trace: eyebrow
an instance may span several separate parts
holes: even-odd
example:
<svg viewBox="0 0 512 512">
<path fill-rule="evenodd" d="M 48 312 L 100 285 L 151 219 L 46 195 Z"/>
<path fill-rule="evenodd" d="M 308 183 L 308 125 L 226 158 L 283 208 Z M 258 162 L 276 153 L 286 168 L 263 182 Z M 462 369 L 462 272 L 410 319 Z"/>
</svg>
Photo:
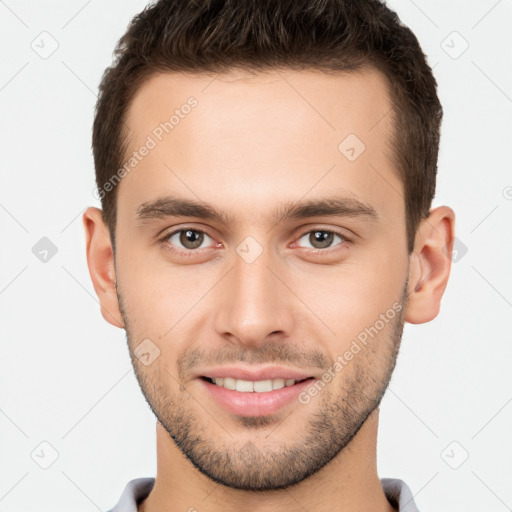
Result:
<svg viewBox="0 0 512 512">
<path fill-rule="evenodd" d="M 275 223 L 279 223 L 289 220 L 299 220 L 317 216 L 365 217 L 370 220 L 376 222 L 380 221 L 380 217 L 376 210 L 370 205 L 352 197 L 343 197 L 335 196 L 300 202 L 287 202 L 274 210 L 272 218 Z M 224 211 L 220 210 L 206 203 L 193 200 L 170 196 L 165 196 L 143 203 L 137 209 L 137 219 L 145 221 L 157 220 L 175 216 L 194 217 L 215 221 L 227 225 L 233 223 L 233 218 Z"/>
</svg>

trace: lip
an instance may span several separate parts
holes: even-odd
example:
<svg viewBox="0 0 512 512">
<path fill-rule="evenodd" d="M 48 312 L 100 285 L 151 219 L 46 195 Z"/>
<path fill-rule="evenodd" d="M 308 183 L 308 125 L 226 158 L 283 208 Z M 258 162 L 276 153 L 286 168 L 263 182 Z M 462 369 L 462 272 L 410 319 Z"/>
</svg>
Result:
<svg viewBox="0 0 512 512">
<path fill-rule="evenodd" d="M 315 375 L 301 371 L 286 367 L 273 365 L 256 368 L 252 368 L 236 366 L 226 366 L 217 368 L 207 369 L 196 374 L 195 377 L 223 378 L 228 377 L 245 380 L 254 381 L 274 379 L 278 378 L 300 380 L 306 379 Z"/>
<path fill-rule="evenodd" d="M 302 391 L 315 382 L 314 378 L 305 380 L 297 383 L 291 386 L 286 386 L 280 389 L 267 392 L 242 392 L 228 389 L 218 386 L 199 377 L 197 380 L 204 388 L 207 394 L 220 406 L 225 410 L 233 414 L 240 416 L 248 416 L 253 417 L 270 415 L 275 413 L 285 406 L 294 402 L 299 405 L 297 397 Z M 253 380 L 266 380 L 258 378 Z"/>
</svg>

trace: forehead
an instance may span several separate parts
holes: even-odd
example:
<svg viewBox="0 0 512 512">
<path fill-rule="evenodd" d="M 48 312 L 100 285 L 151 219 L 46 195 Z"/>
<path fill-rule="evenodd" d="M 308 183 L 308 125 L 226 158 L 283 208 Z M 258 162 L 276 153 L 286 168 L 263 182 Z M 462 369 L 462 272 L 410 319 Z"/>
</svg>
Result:
<svg viewBox="0 0 512 512">
<path fill-rule="evenodd" d="M 386 78 L 374 68 L 365 68 L 361 70 L 328 74 L 311 70 L 296 71 L 287 69 L 271 69 L 254 75 L 240 70 L 221 74 L 209 74 L 163 73 L 151 75 L 137 91 L 127 111 L 126 124 L 129 128 L 134 142 L 155 129 L 159 123 L 164 122 L 176 111 L 179 115 L 191 97 L 197 100 L 199 108 L 194 108 L 193 122 L 181 123 L 179 131 L 175 119 L 172 136 L 189 135 L 187 128 L 192 128 L 195 134 L 202 137 L 206 142 L 211 134 L 229 135 L 231 139 L 244 139 L 248 133 L 273 137 L 276 130 L 285 129 L 290 135 L 311 137 L 316 130 L 336 142 L 349 129 L 363 138 L 391 108 Z M 387 130 L 389 117 L 375 134 Z M 239 130 L 241 123 L 245 130 Z"/>
<path fill-rule="evenodd" d="M 218 74 L 163 73 L 151 76 L 138 90 L 127 112 L 126 121 L 129 131 L 129 156 L 143 146 L 151 147 L 121 182 L 119 194 L 134 206 L 166 192 L 209 199 L 214 203 L 224 204 L 228 196 L 246 207 L 251 198 L 260 205 L 279 199 L 292 200 L 310 192 L 324 194 L 332 190 L 346 190 L 348 194 L 373 200 L 385 208 L 387 199 L 399 190 L 403 187 L 393 166 L 389 139 L 392 128 L 390 101 L 385 77 L 375 69 L 368 69 L 332 74 L 308 70 L 273 69 L 253 75 L 240 71 Z"/>
</svg>

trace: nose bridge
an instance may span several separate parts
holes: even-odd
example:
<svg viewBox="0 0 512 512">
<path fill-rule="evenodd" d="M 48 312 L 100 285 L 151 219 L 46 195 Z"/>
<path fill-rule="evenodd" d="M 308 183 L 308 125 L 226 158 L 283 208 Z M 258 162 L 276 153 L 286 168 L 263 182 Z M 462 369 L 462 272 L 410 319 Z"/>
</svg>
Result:
<svg viewBox="0 0 512 512">
<path fill-rule="evenodd" d="M 290 328 L 291 315 L 288 299 L 282 295 L 284 288 L 279 285 L 279 280 L 270 269 L 272 265 L 272 258 L 269 251 L 260 249 L 256 255 L 257 248 L 248 241 L 248 245 L 240 244 L 233 259 L 233 267 L 224 283 L 222 290 L 222 298 L 219 303 L 219 309 L 216 314 L 216 328 L 219 334 L 235 338 L 239 343 L 247 346 L 261 344 L 269 334 L 276 332 L 287 334 Z"/>
</svg>

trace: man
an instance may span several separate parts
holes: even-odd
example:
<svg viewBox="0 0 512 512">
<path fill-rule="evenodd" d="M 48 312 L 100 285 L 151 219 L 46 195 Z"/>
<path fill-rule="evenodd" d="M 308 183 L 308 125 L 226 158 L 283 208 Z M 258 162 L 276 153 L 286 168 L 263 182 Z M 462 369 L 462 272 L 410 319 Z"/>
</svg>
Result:
<svg viewBox="0 0 512 512">
<path fill-rule="evenodd" d="M 454 212 L 446 206 L 430 209 L 435 187 L 441 111 L 435 80 L 415 37 L 386 6 L 376 0 L 232 1 L 162 0 L 137 15 L 117 46 L 115 64 L 103 75 L 92 133 L 98 191 L 103 209 L 89 208 L 84 214 L 89 269 L 105 320 L 126 330 L 131 359 L 144 396 L 157 418 L 157 477 L 129 481 L 114 512 L 216 511 L 416 511 L 411 492 L 403 480 L 377 477 L 376 450 L 379 405 L 395 368 L 404 322 L 423 323 L 436 318 L 449 275 L 454 232 Z"/>
</svg>

